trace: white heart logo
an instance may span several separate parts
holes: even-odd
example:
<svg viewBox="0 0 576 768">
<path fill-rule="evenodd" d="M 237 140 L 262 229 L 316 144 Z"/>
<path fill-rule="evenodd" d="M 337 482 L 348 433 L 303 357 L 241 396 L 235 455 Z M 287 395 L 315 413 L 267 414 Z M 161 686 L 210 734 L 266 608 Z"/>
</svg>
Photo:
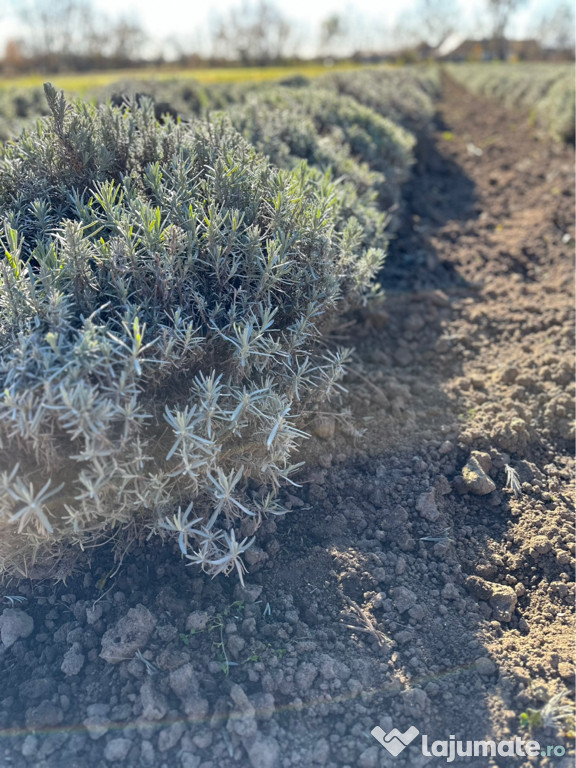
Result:
<svg viewBox="0 0 576 768">
<path fill-rule="evenodd" d="M 372 729 L 371 733 L 380 744 L 387 749 L 390 754 L 396 756 L 419 735 L 419 730 L 413 726 L 409 728 L 403 733 L 394 728 L 390 732 L 386 733 L 379 725 Z"/>
</svg>

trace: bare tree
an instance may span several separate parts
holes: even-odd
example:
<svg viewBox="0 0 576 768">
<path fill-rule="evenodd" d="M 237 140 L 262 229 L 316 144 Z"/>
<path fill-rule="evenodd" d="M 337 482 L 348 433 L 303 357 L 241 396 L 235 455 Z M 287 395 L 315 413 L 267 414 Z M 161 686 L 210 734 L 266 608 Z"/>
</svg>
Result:
<svg viewBox="0 0 576 768">
<path fill-rule="evenodd" d="M 458 0 L 419 0 L 415 14 L 422 29 L 422 39 L 433 48 L 437 48 L 452 34 L 457 31 L 458 21 L 460 17 Z"/>
<path fill-rule="evenodd" d="M 146 35 L 142 27 L 138 21 L 122 18 L 111 26 L 109 39 L 110 49 L 110 56 L 115 59 L 129 61 L 136 61 L 142 58 L 142 49 L 146 42 Z"/>
<path fill-rule="evenodd" d="M 337 14 L 333 14 L 322 20 L 320 27 L 320 49 L 321 55 L 335 55 L 334 49 L 336 42 L 343 34 L 344 30 L 344 26 L 342 18 Z"/>
<path fill-rule="evenodd" d="M 91 0 L 21 0 L 15 7 L 24 29 L 23 49 L 28 59 L 46 71 L 57 71 L 63 68 L 76 69 L 85 69 L 108 65 L 126 65 L 142 59 L 142 49 L 146 41 L 146 36 L 138 21 L 124 18 L 114 21 L 95 10 Z"/>
<path fill-rule="evenodd" d="M 37 59 L 47 69 L 57 69 L 60 62 L 77 52 L 86 26 L 86 22 L 92 14 L 92 7 L 89 0 L 23 0 L 17 6 L 18 15 L 28 31 L 26 38 L 30 55 Z"/>
<path fill-rule="evenodd" d="M 541 18 L 536 27 L 536 36 L 543 47 L 565 51 L 573 51 L 575 47 L 575 24 L 574 9 L 571 3 L 562 3 L 553 10 Z"/>
<path fill-rule="evenodd" d="M 214 51 L 217 57 L 234 59 L 246 63 L 268 64 L 285 58 L 290 47 L 292 35 L 292 26 L 271 0 L 257 0 L 256 3 L 245 2 L 241 5 L 231 8 L 227 14 L 217 17 L 214 27 L 213 39 Z"/>
<path fill-rule="evenodd" d="M 526 3 L 526 0 L 486 0 L 487 10 L 490 17 L 491 25 L 491 33 L 494 49 L 494 53 L 500 60 L 505 60 L 507 56 L 506 30 L 513 15 L 520 7 Z"/>
<path fill-rule="evenodd" d="M 415 8 L 403 12 L 398 18 L 394 32 L 396 41 L 398 46 L 415 46 L 424 43 L 436 50 L 447 38 L 457 30 L 460 9 L 458 0 L 418 0 Z"/>
</svg>

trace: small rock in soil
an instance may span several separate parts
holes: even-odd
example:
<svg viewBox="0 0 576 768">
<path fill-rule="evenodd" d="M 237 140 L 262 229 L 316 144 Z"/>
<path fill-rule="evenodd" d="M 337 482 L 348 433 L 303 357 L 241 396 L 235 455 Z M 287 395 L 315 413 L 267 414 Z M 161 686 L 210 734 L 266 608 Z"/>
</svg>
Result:
<svg viewBox="0 0 576 768">
<path fill-rule="evenodd" d="M 140 689 L 140 694 L 143 711 L 142 713 L 144 720 L 162 720 L 168 710 L 168 704 L 164 695 L 158 690 L 150 679 L 147 679 L 142 685 Z"/>
<path fill-rule="evenodd" d="M 176 746 L 187 729 L 183 722 L 176 722 L 161 731 L 158 737 L 158 748 L 160 752 L 166 752 Z"/>
<path fill-rule="evenodd" d="M 61 671 L 67 676 L 74 676 L 78 674 L 84 665 L 85 657 L 81 651 L 81 647 L 79 643 L 74 643 L 70 649 L 65 653 L 61 667 Z"/>
<path fill-rule="evenodd" d="M 448 454 L 449 453 L 453 450 L 453 443 L 449 440 L 445 440 L 440 446 L 438 450 L 439 454 L 439 455 L 443 456 Z"/>
<path fill-rule="evenodd" d="M 244 738 L 249 737 L 256 733 L 257 729 L 255 714 L 255 709 L 241 686 L 235 683 L 230 690 L 230 695 L 235 705 L 235 709 L 231 714 L 227 726 L 228 730 L 235 733 Z"/>
<path fill-rule="evenodd" d="M 100 604 L 96 604 L 86 609 L 86 617 L 88 625 L 92 625 L 96 623 L 101 618 L 103 613 L 103 609 Z"/>
<path fill-rule="evenodd" d="M 552 546 L 552 542 L 545 536 L 534 536 L 531 540 L 529 546 L 529 553 L 533 558 L 537 558 L 540 555 L 545 554 L 551 550 Z"/>
<path fill-rule="evenodd" d="M 498 667 L 493 660 L 487 657 L 481 657 L 476 660 L 474 666 L 476 670 L 480 675 L 485 676 L 490 676 L 494 674 L 498 671 Z"/>
<path fill-rule="evenodd" d="M 200 631 L 204 630 L 208 621 L 208 613 L 205 611 L 195 611 L 187 616 L 185 627 L 187 631 Z"/>
<path fill-rule="evenodd" d="M 154 629 L 156 622 L 149 610 L 144 606 L 140 604 L 130 609 L 115 625 L 106 631 L 102 639 L 102 648 L 100 657 L 109 663 L 114 664 L 133 658 L 137 650 L 145 646 Z"/>
<path fill-rule="evenodd" d="M 132 742 L 128 739 L 124 738 L 115 738 L 106 744 L 104 751 L 104 756 L 107 762 L 119 762 L 125 760 L 132 746 Z"/>
<path fill-rule="evenodd" d="M 302 662 L 297 669 L 295 676 L 295 682 L 297 687 L 302 691 L 306 691 L 310 689 L 314 680 L 318 674 L 319 671 L 315 664 L 308 662 Z"/>
<path fill-rule="evenodd" d="M 495 484 L 487 474 L 477 458 L 472 455 L 462 470 L 462 475 L 466 489 L 470 492 L 476 495 L 485 495 L 490 493 L 495 490 Z"/>
<path fill-rule="evenodd" d="M 234 596 L 235 600 L 239 600 L 249 604 L 256 602 L 260 596 L 263 588 L 261 585 L 253 584 L 245 584 L 244 586 L 238 583 L 234 590 Z"/>
<path fill-rule="evenodd" d="M 22 747 L 22 755 L 25 757 L 31 757 L 37 754 L 39 746 L 38 743 L 38 738 L 33 734 L 28 734 L 24 740 Z"/>
<path fill-rule="evenodd" d="M 517 596 L 515 590 L 509 586 L 497 584 L 491 584 L 492 594 L 489 600 L 489 604 L 493 611 L 495 618 L 501 622 L 510 622 L 517 603 Z"/>
<path fill-rule="evenodd" d="M 358 761 L 358 768 L 377 768 L 380 753 L 378 747 L 369 747 L 360 754 Z"/>
<path fill-rule="evenodd" d="M 407 348 L 401 347 L 394 352 L 394 358 L 398 365 L 402 367 L 406 367 L 413 362 L 413 356 Z"/>
<path fill-rule="evenodd" d="M 484 472 L 489 473 L 492 468 L 492 459 L 489 453 L 482 451 L 471 451 L 471 458 L 474 458 L 482 468 Z"/>
<path fill-rule="evenodd" d="M 437 507 L 435 499 L 435 490 L 433 489 L 428 492 L 421 494 L 418 499 L 416 505 L 417 510 L 423 518 L 431 522 L 435 522 L 441 514 Z"/>
<path fill-rule="evenodd" d="M 84 719 L 82 723 L 92 740 L 96 740 L 102 737 L 109 730 L 111 723 L 109 719 L 103 716 L 93 715 Z"/>
<path fill-rule="evenodd" d="M 279 764 L 279 756 L 280 752 L 279 745 L 275 738 L 258 733 L 251 739 L 245 739 L 243 743 L 248 755 L 252 768 L 276 768 Z"/>
<path fill-rule="evenodd" d="M 466 579 L 466 586 L 470 594 L 477 599 L 485 600 L 489 600 L 492 595 L 492 585 L 481 577 L 472 575 Z"/>
<path fill-rule="evenodd" d="M 321 765 L 326 765 L 330 757 L 330 746 L 326 738 L 320 738 L 316 743 L 312 751 L 312 759 L 314 764 Z"/>
<path fill-rule="evenodd" d="M 401 586 L 393 590 L 392 594 L 395 606 L 399 613 L 403 613 L 413 607 L 417 601 L 417 595 L 406 587 Z"/>
<path fill-rule="evenodd" d="M 142 765 L 146 766 L 150 766 L 154 765 L 155 760 L 154 747 L 152 743 L 148 740 L 144 740 L 141 744 L 140 749 L 140 761 Z"/>
<path fill-rule="evenodd" d="M 61 709 L 46 699 L 36 707 L 27 709 L 25 715 L 26 727 L 36 729 L 59 725 L 63 720 L 63 713 Z"/>
<path fill-rule="evenodd" d="M 10 647 L 19 639 L 28 637 L 33 632 L 34 626 L 33 618 L 23 611 L 19 609 L 5 608 L 0 618 L 0 637 L 3 643 L 6 648 Z"/>
</svg>

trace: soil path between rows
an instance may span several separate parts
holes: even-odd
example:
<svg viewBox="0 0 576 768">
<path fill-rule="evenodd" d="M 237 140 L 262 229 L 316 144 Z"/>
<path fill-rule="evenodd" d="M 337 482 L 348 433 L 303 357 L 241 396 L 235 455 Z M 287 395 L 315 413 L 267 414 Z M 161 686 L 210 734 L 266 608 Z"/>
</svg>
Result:
<svg viewBox="0 0 576 768">
<path fill-rule="evenodd" d="M 283 495 L 290 515 L 266 522 L 252 551 L 244 590 L 232 578 L 211 580 L 182 565 L 171 546 L 141 545 L 101 587 L 113 564 L 107 552 L 95 553 L 92 569 L 61 584 L 18 585 L 36 625 L 33 635 L 0 652 L 4 684 L 0 699 L 0 765 L 42 768 L 109 765 L 197 768 L 418 767 L 445 763 L 445 758 L 421 755 L 419 737 L 396 758 L 374 740 L 370 730 L 416 727 L 429 741 L 530 738 L 519 717 L 564 691 L 573 699 L 572 640 L 574 541 L 571 510 L 573 377 L 574 152 L 538 134 L 526 115 L 510 113 L 446 80 L 434 135 L 421 140 L 418 165 L 406 191 L 406 207 L 382 277 L 387 300 L 343 325 L 333 340 L 355 346 L 355 364 L 338 410 L 314 413 L 308 426 L 312 436 L 301 451 L 309 466 Z M 113 666 L 99 657 L 102 636 L 138 604 L 153 613 L 154 627 L 142 657 Z M 565 757 L 461 757 L 453 766 L 569 766 L 572 762 L 566 722 L 541 727 L 535 718 L 531 738 L 567 749 Z M 520 486 L 517 496 L 507 490 L 506 464 L 517 470 Z M 475 481 L 463 469 L 473 456 L 480 470 Z"/>
</svg>

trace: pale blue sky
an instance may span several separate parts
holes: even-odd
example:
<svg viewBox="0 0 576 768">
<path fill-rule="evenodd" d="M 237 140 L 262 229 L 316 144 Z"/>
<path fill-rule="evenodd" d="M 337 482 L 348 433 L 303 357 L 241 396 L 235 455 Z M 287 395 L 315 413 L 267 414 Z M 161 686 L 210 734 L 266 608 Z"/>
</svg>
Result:
<svg viewBox="0 0 576 768">
<path fill-rule="evenodd" d="M 140 19 L 147 32 L 154 38 L 161 40 L 172 37 L 180 41 L 183 48 L 199 47 L 206 38 L 206 31 L 211 16 L 239 4 L 239 0 L 213 0 L 201 3 L 193 0 L 93 0 L 94 5 L 109 17 L 128 15 Z M 277 1 L 277 7 L 287 16 L 298 24 L 299 36 L 308 40 L 309 47 L 317 43 L 319 22 L 331 13 L 341 13 L 357 27 L 366 30 L 367 37 L 382 39 L 383 30 L 388 30 L 388 36 L 401 15 L 406 14 L 417 0 L 303 0 Z M 537 19 L 554 8 L 560 0 L 525 0 L 523 7 L 514 17 L 508 33 L 514 37 L 522 37 L 530 34 Z M 457 26 L 466 34 L 472 36 L 481 35 L 485 31 L 481 28 L 486 0 L 459 0 L 460 11 Z M 14 17 L 2 12 L 0 16 L 0 46 L 8 37 L 17 35 L 18 25 Z M 8 1 L 0 0 L 0 9 Z M 362 32 L 356 31 L 356 37 L 362 38 Z"/>
</svg>

